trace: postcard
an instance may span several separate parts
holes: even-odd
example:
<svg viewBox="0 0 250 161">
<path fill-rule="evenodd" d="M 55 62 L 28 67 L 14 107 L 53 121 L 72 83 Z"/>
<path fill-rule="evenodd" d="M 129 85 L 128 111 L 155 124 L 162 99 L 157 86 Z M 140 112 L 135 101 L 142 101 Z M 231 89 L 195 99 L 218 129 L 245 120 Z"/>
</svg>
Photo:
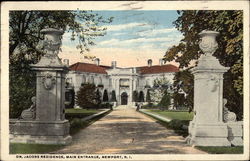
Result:
<svg viewBox="0 0 250 161">
<path fill-rule="evenodd" d="M 240 1 L 87 1 L 8 2 L 1 2 L 1 160 L 21 161 L 32 160 L 164 160 L 249 160 L 249 32 L 249 1 Z"/>
</svg>

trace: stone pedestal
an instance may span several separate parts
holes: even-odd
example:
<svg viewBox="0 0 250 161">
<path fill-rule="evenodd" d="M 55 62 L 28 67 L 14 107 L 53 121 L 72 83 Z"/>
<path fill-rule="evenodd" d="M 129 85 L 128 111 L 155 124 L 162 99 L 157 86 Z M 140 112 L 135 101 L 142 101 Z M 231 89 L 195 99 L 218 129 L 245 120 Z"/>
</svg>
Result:
<svg viewBox="0 0 250 161">
<path fill-rule="evenodd" d="M 69 134 L 69 124 L 68 120 L 65 120 L 65 75 L 68 71 L 68 69 L 60 60 L 57 55 L 61 42 L 61 36 L 63 32 L 59 30 L 53 29 L 46 29 L 41 32 L 45 34 L 45 39 L 42 44 L 42 52 L 45 52 L 45 54 L 37 64 L 31 66 L 32 70 L 36 71 L 36 104 L 32 108 L 35 113 L 34 117 L 28 117 L 10 121 L 10 132 L 11 136 L 10 141 L 13 142 L 30 143 L 53 144 L 66 144 L 71 142 L 71 137 Z"/>
<path fill-rule="evenodd" d="M 222 66 L 216 58 L 212 55 L 217 48 L 217 44 L 215 38 L 218 33 L 211 31 L 207 31 L 202 33 L 201 34 L 202 38 L 202 42 L 200 43 L 200 47 L 205 54 L 200 57 L 197 67 L 193 68 L 192 72 L 194 76 L 194 111 L 195 115 L 189 126 L 189 135 L 187 140 L 190 145 L 201 146 L 232 146 L 228 139 L 228 129 L 227 124 L 223 122 L 223 75 L 229 68 Z"/>
<path fill-rule="evenodd" d="M 69 134 L 69 124 L 68 120 L 60 121 L 35 121 L 15 120 L 10 120 L 10 142 L 15 143 L 26 143 L 47 144 L 67 144 L 71 142 L 71 137 Z"/>
<path fill-rule="evenodd" d="M 243 122 L 241 121 L 237 121 L 239 122 L 230 122 L 226 123 L 228 128 L 228 139 L 233 146 L 243 146 Z"/>
</svg>

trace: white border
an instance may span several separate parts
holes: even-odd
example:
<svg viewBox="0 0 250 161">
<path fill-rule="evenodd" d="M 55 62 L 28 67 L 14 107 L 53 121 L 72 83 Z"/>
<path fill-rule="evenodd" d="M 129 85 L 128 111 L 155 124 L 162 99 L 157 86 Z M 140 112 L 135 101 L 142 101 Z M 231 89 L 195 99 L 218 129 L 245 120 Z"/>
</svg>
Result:
<svg viewBox="0 0 250 161">
<path fill-rule="evenodd" d="M 127 10 L 135 8 L 142 8 L 142 10 L 244 10 L 244 83 L 244 150 L 244 154 L 233 154 L 217 155 L 213 154 L 205 155 L 191 154 L 187 155 L 174 154 L 176 155 L 153 155 L 149 154 L 145 155 L 128 155 L 133 157 L 133 160 L 204 160 L 247 160 L 249 157 L 249 90 L 249 2 L 247 1 L 143 1 L 137 1 L 138 3 L 130 6 L 128 5 L 122 5 L 131 3 L 136 1 L 108 1 L 106 2 L 94 1 L 76 2 L 72 1 L 68 2 L 59 2 L 55 1 L 45 2 L 2 2 L 1 7 L 1 78 L 1 160 L 25 160 L 15 158 L 16 155 L 9 155 L 9 146 L 8 133 L 9 129 L 8 124 L 9 100 L 9 81 L 8 52 L 9 54 L 8 43 L 9 36 L 8 28 L 9 24 L 8 19 L 8 14 L 9 10 L 74 10 L 78 9 L 87 10 Z M 24 159 L 27 160 L 37 160 L 35 159 Z M 75 161 L 79 159 L 71 159 Z M 45 160 L 51 160 L 50 158 Z M 89 158 L 84 160 L 90 160 Z"/>
</svg>

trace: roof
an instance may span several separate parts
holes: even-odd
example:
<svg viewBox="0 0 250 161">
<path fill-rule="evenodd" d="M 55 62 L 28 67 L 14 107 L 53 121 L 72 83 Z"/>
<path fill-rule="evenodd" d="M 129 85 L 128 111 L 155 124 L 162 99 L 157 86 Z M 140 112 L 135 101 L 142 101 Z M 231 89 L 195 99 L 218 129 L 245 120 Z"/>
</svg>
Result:
<svg viewBox="0 0 250 161">
<path fill-rule="evenodd" d="M 179 68 L 173 65 L 169 64 L 167 65 L 160 65 L 150 66 L 150 67 L 148 66 L 138 67 L 140 73 L 143 74 L 154 74 L 161 73 L 174 72 L 178 72 L 179 70 Z"/>
<path fill-rule="evenodd" d="M 69 66 L 70 70 L 85 72 L 95 73 L 106 74 L 107 74 L 106 69 L 108 69 L 111 67 L 107 66 L 102 66 L 104 65 L 98 66 L 94 64 L 84 63 L 77 62 L 79 63 L 72 64 L 74 65 Z"/>
<path fill-rule="evenodd" d="M 109 69 L 113 68 L 110 66 L 99 65 L 99 66 L 95 64 L 83 63 L 77 62 L 79 63 L 72 64 L 74 65 L 69 66 L 70 70 L 77 71 L 93 73 L 107 74 L 106 70 Z M 179 70 L 179 68 L 173 65 L 169 64 L 167 65 L 161 65 L 147 66 L 137 67 L 138 72 L 141 74 L 154 74 L 161 73 L 174 72 L 178 72 Z"/>
</svg>

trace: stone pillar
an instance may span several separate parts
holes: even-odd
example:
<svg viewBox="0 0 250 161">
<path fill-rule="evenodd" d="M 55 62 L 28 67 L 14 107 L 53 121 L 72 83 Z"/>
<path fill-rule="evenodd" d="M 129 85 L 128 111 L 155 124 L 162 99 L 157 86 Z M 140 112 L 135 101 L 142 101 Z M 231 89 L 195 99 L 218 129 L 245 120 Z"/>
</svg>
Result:
<svg viewBox="0 0 250 161">
<path fill-rule="evenodd" d="M 223 67 L 216 58 L 212 55 L 218 47 L 216 40 L 216 36 L 220 33 L 212 31 L 202 31 L 199 35 L 201 36 L 202 40 L 199 45 L 201 49 L 205 54 L 199 58 L 197 67 L 193 68 L 192 72 L 194 75 L 194 111 L 195 115 L 193 120 L 189 123 L 189 135 L 187 138 L 187 140 L 190 145 L 201 146 L 229 146 L 231 145 L 227 138 L 228 136 L 228 132 L 227 125 L 223 121 L 223 74 L 230 68 L 226 67 Z"/>
<path fill-rule="evenodd" d="M 116 85 L 116 89 L 115 87 L 117 101 L 117 105 L 120 105 L 121 104 L 120 91 L 120 79 L 118 78 L 115 79 Z"/>
<path fill-rule="evenodd" d="M 128 96 L 129 94 L 128 105 L 130 105 L 132 106 L 133 105 L 132 101 L 133 89 L 133 77 L 130 78 L 129 91 L 129 93 Z"/>
<path fill-rule="evenodd" d="M 36 71 L 36 95 L 35 114 L 35 118 L 31 119 L 27 119 L 23 117 L 21 119 L 10 125 L 10 130 L 11 136 L 10 141 L 13 142 L 34 143 L 47 144 L 66 144 L 71 142 L 71 137 L 69 134 L 69 124 L 68 120 L 65 120 L 65 74 L 69 71 L 65 64 L 63 64 L 57 55 L 61 44 L 61 39 L 63 31 L 55 29 L 50 28 L 41 30 L 41 33 L 44 34 L 44 39 L 41 43 L 41 52 L 44 52 L 45 54 L 37 64 L 32 65 L 32 70 Z"/>
</svg>

